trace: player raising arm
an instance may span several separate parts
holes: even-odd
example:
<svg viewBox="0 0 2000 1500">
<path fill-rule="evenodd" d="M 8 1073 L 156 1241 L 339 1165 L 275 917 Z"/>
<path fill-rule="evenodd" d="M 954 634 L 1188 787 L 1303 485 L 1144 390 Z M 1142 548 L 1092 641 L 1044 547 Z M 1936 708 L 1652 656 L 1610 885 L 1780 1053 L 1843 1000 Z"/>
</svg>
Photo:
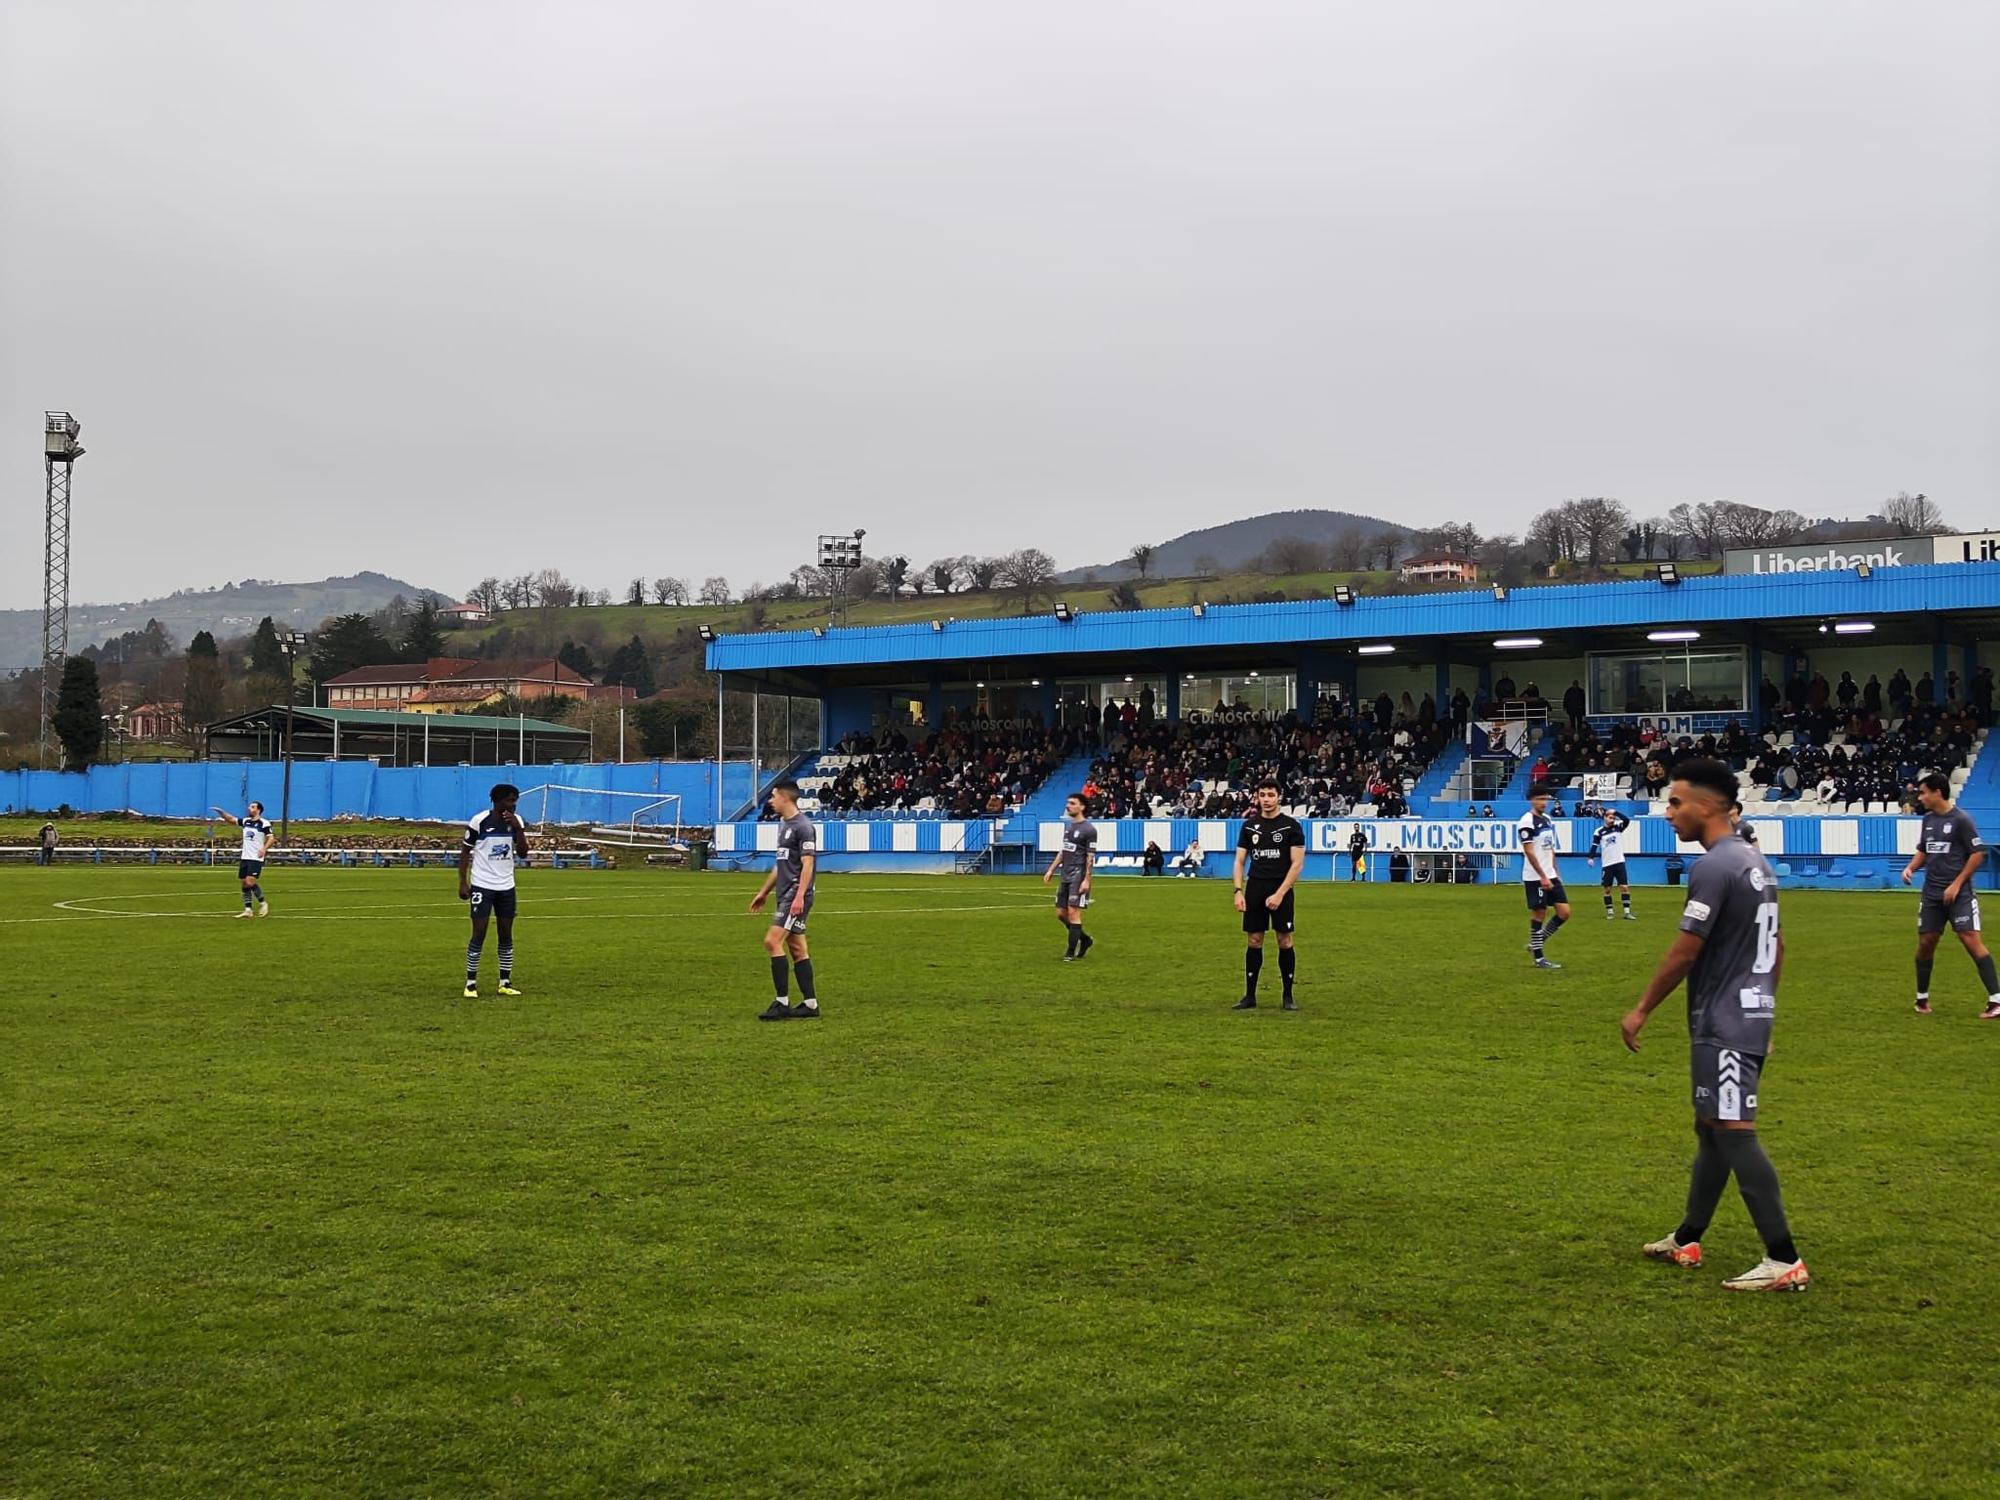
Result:
<svg viewBox="0 0 2000 1500">
<path fill-rule="evenodd" d="M 517 906 L 515 867 L 517 858 L 525 860 L 530 852 L 524 826 L 516 812 L 520 792 L 512 784 L 500 783 L 490 789 L 491 809 L 467 821 L 458 862 L 459 899 L 470 902 L 471 935 L 466 954 L 465 998 L 477 998 L 478 971 L 489 919 L 498 920 L 499 954 L 499 995 L 519 996 L 512 984 L 513 951 L 512 932 Z"/>
<path fill-rule="evenodd" d="M 1589 862 L 1595 864 L 1602 858 L 1602 888 L 1606 919 L 1614 920 L 1613 885 L 1617 886 L 1622 897 L 1625 919 L 1634 921 L 1630 884 L 1622 841 L 1630 820 L 1614 809 L 1606 809 L 1600 825 L 1593 835 Z"/>
<path fill-rule="evenodd" d="M 264 817 L 262 802 L 253 801 L 248 804 L 246 814 L 240 818 L 217 806 L 212 810 L 241 829 L 241 841 L 238 876 L 242 892 L 242 909 L 237 915 L 238 919 L 269 915 L 269 906 L 261 887 L 261 870 L 268 854 L 278 847 L 272 826 Z"/>
<path fill-rule="evenodd" d="M 1811 1280 L 1790 1234 L 1777 1176 L 1756 1132 L 1759 1084 L 1770 1046 L 1784 953 L 1775 876 L 1755 845 L 1735 835 L 1730 813 L 1735 793 L 1735 772 L 1721 761 L 1696 758 L 1676 765 L 1668 797 L 1668 817 L 1680 839 L 1699 842 L 1706 852 L 1695 861 L 1679 931 L 1637 1005 L 1622 1021 L 1623 1044 L 1636 1053 L 1647 1017 L 1686 979 L 1696 1140 L 1684 1221 L 1670 1237 L 1643 1246 L 1645 1256 L 1690 1268 L 1701 1264 L 1700 1242 L 1732 1174 L 1765 1247 L 1765 1258 L 1753 1269 L 1722 1284 L 1727 1290 L 1800 1292 Z"/>
</svg>

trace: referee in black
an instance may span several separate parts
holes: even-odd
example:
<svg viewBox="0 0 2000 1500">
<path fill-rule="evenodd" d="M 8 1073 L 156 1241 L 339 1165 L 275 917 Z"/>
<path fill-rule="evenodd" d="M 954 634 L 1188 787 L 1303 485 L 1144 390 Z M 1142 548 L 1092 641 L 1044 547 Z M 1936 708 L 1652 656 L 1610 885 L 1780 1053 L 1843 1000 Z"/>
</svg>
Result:
<svg viewBox="0 0 2000 1500">
<path fill-rule="evenodd" d="M 1295 1011 L 1294 891 L 1302 872 L 1305 853 L 1305 833 L 1299 821 L 1280 811 L 1280 793 L 1276 781 L 1267 777 L 1256 786 L 1257 816 L 1246 819 L 1237 844 L 1234 869 L 1234 902 L 1246 934 L 1245 993 L 1233 1008 L 1239 1010 L 1255 1009 L 1265 933 L 1274 929 L 1278 935 L 1280 972 L 1283 984 L 1283 1010 Z"/>
</svg>

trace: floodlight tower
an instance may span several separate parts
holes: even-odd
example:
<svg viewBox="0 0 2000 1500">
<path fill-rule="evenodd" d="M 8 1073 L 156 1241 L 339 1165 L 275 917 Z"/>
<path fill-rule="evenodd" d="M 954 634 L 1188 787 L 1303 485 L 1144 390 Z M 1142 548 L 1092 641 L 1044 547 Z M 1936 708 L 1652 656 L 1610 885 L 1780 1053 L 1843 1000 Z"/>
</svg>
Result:
<svg viewBox="0 0 2000 1500">
<path fill-rule="evenodd" d="M 53 720 L 61 678 L 67 657 L 69 574 L 70 499 L 73 464 L 85 451 L 78 441 L 81 424 L 67 411 L 45 412 L 46 505 L 45 510 L 45 566 L 39 742 L 39 765 L 47 767 Z"/>
<path fill-rule="evenodd" d="M 836 623 L 843 626 L 847 623 L 847 607 L 852 577 L 863 561 L 862 548 L 865 530 L 858 529 L 850 535 L 819 535 L 817 565 L 827 574 L 832 585 L 833 604 Z"/>
</svg>

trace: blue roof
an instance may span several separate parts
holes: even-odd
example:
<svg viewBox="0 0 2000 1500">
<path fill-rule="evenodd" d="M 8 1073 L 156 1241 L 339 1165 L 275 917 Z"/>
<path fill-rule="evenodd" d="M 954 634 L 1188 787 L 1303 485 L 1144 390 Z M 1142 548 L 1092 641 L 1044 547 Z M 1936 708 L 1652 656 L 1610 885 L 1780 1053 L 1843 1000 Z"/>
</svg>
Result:
<svg viewBox="0 0 2000 1500">
<path fill-rule="evenodd" d="M 1515 589 L 1498 601 L 1489 587 L 1417 594 L 1362 596 L 1350 607 L 1323 600 L 1209 607 L 1200 619 L 1187 608 L 1080 612 L 1067 625 L 1049 615 L 951 621 L 940 632 L 927 623 L 829 630 L 761 633 L 721 637 L 708 647 L 707 667 L 718 672 L 807 671 L 905 663 L 915 666 L 1012 658 L 1081 656 L 1236 647 L 1343 645 L 1456 637 L 1498 637 L 1642 627 L 1734 625 L 1746 632 L 1758 622 L 1815 621 L 1833 617 L 1881 619 L 2000 608 L 2000 562 L 1878 568 L 1865 580 L 1852 572 L 1698 576 L 1668 586 L 1654 579 Z"/>
</svg>

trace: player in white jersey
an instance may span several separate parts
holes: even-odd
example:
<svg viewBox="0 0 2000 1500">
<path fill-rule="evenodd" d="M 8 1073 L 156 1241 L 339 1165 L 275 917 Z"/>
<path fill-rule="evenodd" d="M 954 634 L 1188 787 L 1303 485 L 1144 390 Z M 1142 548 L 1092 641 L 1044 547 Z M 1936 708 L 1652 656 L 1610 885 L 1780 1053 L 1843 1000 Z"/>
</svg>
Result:
<svg viewBox="0 0 2000 1500">
<path fill-rule="evenodd" d="M 1523 858 L 1522 878 L 1529 914 L 1531 936 L 1528 946 L 1538 969 L 1558 969 L 1562 966 L 1546 958 L 1543 946 L 1570 917 L 1570 909 L 1557 864 L 1558 842 L 1555 824 L 1547 814 L 1549 788 L 1537 785 L 1529 793 L 1530 810 L 1517 822 L 1517 839 Z M 1553 916 L 1544 921 L 1544 911 L 1553 908 Z"/>
<path fill-rule="evenodd" d="M 236 817 L 218 806 L 211 809 L 224 819 L 239 826 L 241 839 L 238 873 L 243 905 L 238 919 L 269 915 L 269 906 L 261 887 L 261 871 L 267 855 L 277 846 L 272 825 L 265 819 L 263 803 L 251 801 L 243 818 Z"/>
<path fill-rule="evenodd" d="M 1616 884 L 1622 897 L 1625 920 L 1635 920 L 1623 843 L 1623 839 L 1630 825 L 1629 819 L 1614 809 L 1606 809 L 1602 823 L 1593 836 L 1590 858 L 1592 865 L 1602 859 L 1602 887 L 1606 920 L 1614 920 L 1612 887 Z"/>
<path fill-rule="evenodd" d="M 458 861 L 459 899 L 470 902 L 472 932 L 466 954 L 465 998 L 476 998 L 479 965 L 489 919 L 497 918 L 499 943 L 499 995 L 518 996 L 521 992 L 512 986 L 513 949 L 512 932 L 516 909 L 515 867 L 517 858 L 524 859 L 530 854 L 524 826 L 516 812 L 520 792 L 512 784 L 502 783 L 490 788 L 491 810 L 468 819 Z"/>
</svg>

